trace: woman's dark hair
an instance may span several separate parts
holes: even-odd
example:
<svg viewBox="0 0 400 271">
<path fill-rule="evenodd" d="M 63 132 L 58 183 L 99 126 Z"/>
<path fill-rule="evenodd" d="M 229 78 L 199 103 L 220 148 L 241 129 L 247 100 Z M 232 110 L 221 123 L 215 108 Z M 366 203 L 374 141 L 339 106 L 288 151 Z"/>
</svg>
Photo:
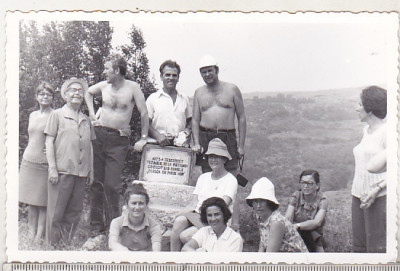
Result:
<svg viewBox="0 0 400 271">
<path fill-rule="evenodd" d="M 305 170 L 301 173 L 299 177 L 299 181 L 301 181 L 301 179 L 303 176 L 307 176 L 311 175 L 313 178 L 316 184 L 319 184 L 320 183 L 320 179 L 319 172 L 315 170 L 311 169 L 306 169 L 308 170 Z"/>
<path fill-rule="evenodd" d="M 41 91 L 45 90 L 49 91 L 54 97 L 54 93 L 55 91 L 53 87 L 50 83 L 46 81 L 42 81 L 35 90 L 35 95 L 37 96 Z"/>
<path fill-rule="evenodd" d="M 387 92 L 385 89 L 375 86 L 370 86 L 370 87 L 363 89 L 361 95 L 362 106 L 367 113 L 371 112 L 377 117 L 381 119 L 385 119 L 387 112 Z"/>
<path fill-rule="evenodd" d="M 207 208 L 211 206 L 218 206 L 223 214 L 223 219 L 225 226 L 230 218 L 231 218 L 232 214 L 225 202 L 222 198 L 216 197 L 212 197 L 203 201 L 203 202 L 200 208 L 200 214 L 201 222 L 206 225 L 208 225 L 207 216 Z"/>
<path fill-rule="evenodd" d="M 143 185 L 144 184 L 138 183 L 131 183 L 133 184 L 129 184 L 124 194 L 124 199 L 126 203 L 128 202 L 131 195 L 136 194 L 142 195 L 145 196 L 146 202 L 147 205 L 149 202 L 149 196 L 146 190 Z"/>
<path fill-rule="evenodd" d="M 117 54 L 112 54 L 108 56 L 105 61 L 107 62 L 111 62 L 112 66 L 112 67 L 114 70 L 118 68 L 119 68 L 120 74 L 120 75 L 124 76 L 126 75 L 127 67 L 127 63 L 126 61 L 121 55 Z"/>
<path fill-rule="evenodd" d="M 178 72 L 178 76 L 180 75 L 181 69 L 178 63 L 172 60 L 167 60 L 165 61 L 164 61 L 161 65 L 159 69 L 160 70 L 160 74 L 163 75 L 163 70 L 166 66 L 172 68 L 176 68 Z"/>
</svg>

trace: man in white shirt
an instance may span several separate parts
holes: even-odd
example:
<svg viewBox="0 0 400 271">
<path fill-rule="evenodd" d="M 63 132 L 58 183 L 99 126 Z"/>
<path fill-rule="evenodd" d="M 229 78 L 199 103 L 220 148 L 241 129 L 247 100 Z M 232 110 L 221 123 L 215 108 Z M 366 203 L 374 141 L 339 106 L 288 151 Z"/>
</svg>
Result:
<svg viewBox="0 0 400 271">
<path fill-rule="evenodd" d="M 190 103 L 188 97 L 177 91 L 176 86 L 179 80 L 180 70 L 181 72 L 180 66 L 175 61 L 167 60 L 160 65 L 160 77 L 163 83 L 163 88 L 150 95 L 146 102 L 150 122 L 149 133 L 162 147 L 169 145 L 177 145 L 172 140 L 178 137 L 186 139 L 190 135 L 190 130 L 192 113 Z"/>
</svg>

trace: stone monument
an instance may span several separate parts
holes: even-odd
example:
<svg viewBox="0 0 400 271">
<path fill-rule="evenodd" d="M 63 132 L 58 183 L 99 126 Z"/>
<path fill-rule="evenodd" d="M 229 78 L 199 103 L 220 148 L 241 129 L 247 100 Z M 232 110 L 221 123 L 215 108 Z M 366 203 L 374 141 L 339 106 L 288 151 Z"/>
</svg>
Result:
<svg viewBox="0 0 400 271">
<path fill-rule="evenodd" d="M 164 227 L 163 240 L 162 246 L 164 251 L 169 250 L 169 241 L 170 231 L 172 227 L 175 216 L 186 208 L 190 204 L 194 187 L 194 183 L 192 180 L 192 171 L 195 161 L 195 154 L 188 148 L 168 146 L 169 147 L 163 147 L 153 144 L 147 144 L 142 153 L 141 164 L 138 182 L 142 183 L 148 192 L 150 199 L 149 207 L 151 214 L 158 218 Z"/>
</svg>

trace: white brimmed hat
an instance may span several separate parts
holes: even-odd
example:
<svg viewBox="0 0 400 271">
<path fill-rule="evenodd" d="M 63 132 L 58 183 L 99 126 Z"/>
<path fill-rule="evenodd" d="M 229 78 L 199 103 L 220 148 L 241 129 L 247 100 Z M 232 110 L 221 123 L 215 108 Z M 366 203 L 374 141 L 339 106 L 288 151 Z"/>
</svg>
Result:
<svg viewBox="0 0 400 271">
<path fill-rule="evenodd" d="M 84 93 L 86 93 L 88 89 L 88 85 L 86 81 L 82 79 L 77 79 L 79 78 L 72 77 L 64 82 L 61 88 L 61 95 L 64 100 L 65 100 L 64 93 L 65 95 L 66 90 L 68 90 L 69 86 L 74 83 L 77 83 L 81 85 L 84 91 Z"/>
<path fill-rule="evenodd" d="M 252 206 L 252 200 L 255 199 L 262 199 L 270 201 L 278 205 L 279 205 L 279 203 L 275 196 L 275 191 L 273 183 L 267 178 L 263 177 L 256 181 L 256 182 L 252 187 L 251 191 L 248 197 L 246 197 L 246 201 L 248 205 Z"/>
<path fill-rule="evenodd" d="M 229 153 L 226 145 L 222 140 L 218 138 L 213 138 L 209 143 L 207 151 L 205 154 L 206 155 L 214 154 L 215 155 L 226 157 L 230 160 L 232 159 L 231 155 Z"/>
<path fill-rule="evenodd" d="M 202 57 L 199 64 L 199 69 L 206 67 L 213 66 L 218 66 L 218 65 L 215 59 L 210 55 L 206 55 Z"/>
</svg>

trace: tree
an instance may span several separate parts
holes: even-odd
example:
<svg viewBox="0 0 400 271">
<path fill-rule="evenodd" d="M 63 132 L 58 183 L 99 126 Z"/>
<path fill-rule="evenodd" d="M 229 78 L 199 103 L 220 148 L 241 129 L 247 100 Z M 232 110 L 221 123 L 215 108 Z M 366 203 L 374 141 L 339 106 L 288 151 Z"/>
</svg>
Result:
<svg viewBox="0 0 400 271">
<path fill-rule="evenodd" d="M 108 55 L 111 48 L 112 29 L 109 25 L 109 22 L 77 21 L 59 22 L 49 22 L 39 27 L 35 21 L 21 21 L 20 26 L 20 79 L 19 83 L 20 103 L 20 147 L 21 153 L 27 143 L 27 135 L 28 117 L 31 112 L 35 110 L 36 101 L 35 99 L 34 90 L 41 81 L 45 80 L 51 83 L 54 87 L 59 89 L 64 81 L 71 77 L 75 77 L 82 78 L 88 81 L 89 85 L 93 84 L 101 80 L 104 66 L 104 56 Z M 58 94 L 55 98 L 54 107 L 58 108 L 64 103 Z M 99 97 L 94 101 L 97 108 L 100 104 Z"/>
</svg>

